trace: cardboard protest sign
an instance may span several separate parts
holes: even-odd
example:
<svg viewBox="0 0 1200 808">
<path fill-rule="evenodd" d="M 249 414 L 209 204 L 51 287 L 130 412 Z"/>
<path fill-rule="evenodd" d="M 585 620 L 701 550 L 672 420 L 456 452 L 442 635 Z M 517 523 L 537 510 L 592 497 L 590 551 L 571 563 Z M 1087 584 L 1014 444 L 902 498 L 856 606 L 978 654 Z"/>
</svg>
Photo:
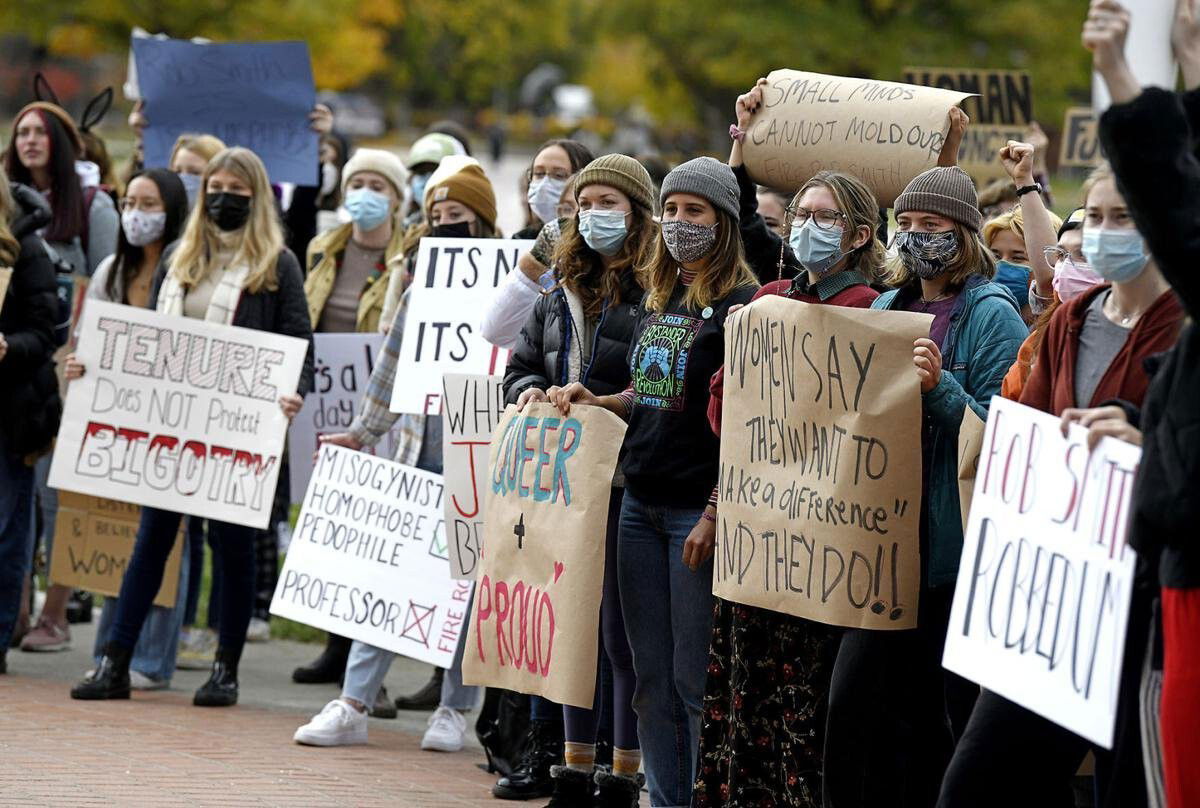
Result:
<svg viewBox="0 0 1200 808">
<path fill-rule="evenodd" d="M 913 341 L 929 334 L 930 315 L 809 304 L 769 295 L 734 314 L 726 328 L 719 492 L 713 592 L 723 598 L 835 625 L 877 629 L 902 629 L 916 626 L 920 573 L 919 527 L 921 495 L 921 406 L 918 377 L 912 365 Z"/>
<path fill-rule="evenodd" d="M 770 72 L 762 106 L 751 121 L 742 147 L 746 168 L 756 182 L 786 191 L 795 190 L 820 170 L 834 170 L 856 175 L 872 190 L 881 206 L 890 207 L 912 178 L 936 164 L 948 131 L 948 111 L 967 97 L 967 93 L 881 81 L 850 78 L 789 70 L 777 70 Z"/>
<path fill-rule="evenodd" d="M 1140 448 L 1108 438 L 1089 453 L 1085 429 L 1077 426 L 1064 439 L 1058 418 L 998 397 L 992 400 L 947 636 L 943 666 L 1104 747 L 1111 748 L 1136 555 L 1124 542 Z"/>
<path fill-rule="evenodd" d="M 1090 107 L 1072 107 L 1065 112 L 1059 163 L 1059 167 L 1089 167 L 1097 165 L 1103 158 L 1098 137 L 1096 117 Z"/>
<path fill-rule="evenodd" d="M 294 505 L 302 502 L 307 489 L 319 435 L 344 432 L 349 428 L 357 414 L 384 338 L 383 334 L 349 333 L 315 333 L 313 337 L 314 347 L 314 388 L 306 398 L 303 407 L 293 420 L 288 433 L 290 500 Z M 363 450 L 390 459 L 394 457 L 398 440 L 394 429 L 374 446 Z"/>
<path fill-rule="evenodd" d="M 959 431 L 958 448 L 958 477 L 960 508 L 964 532 L 967 526 L 985 428 L 985 422 L 981 420 L 971 407 L 966 405 Z"/>
<path fill-rule="evenodd" d="M 480 333 L 481 314 L 491 302 L 499 285 L 510 271 L 516 271 L 519 255 L 529 250 L 534 242 L 527 240 L 458 238 L 440 239 L 426 237 L 421 240 L 413 280 L 409 288 L 404 330 L 391 405 L 393 412 L 435 414 L 439 411 L 443 373 L 492 375 L 502 371 L 507 362 L 508 352 L 487 342 Z"/>
<path fill-rule="evenodd" d="M 532 404 L 521 410 L 509 405 L 492 437 L 484 525 L 484 553 L 477 575 L 478 589 L 470 621 L 463 670 L 464 681 L 540 695 L 559 703 L 588 708 L 593 704 L 596 675 L 600 602 L 605 559 L 605 536 L 613 475 L 626 426 L 622 420 L 600 407 L 576 406 L 566 418 L 551 404 Z"/>
<path fill-rule="evenodd" d="M 960 68 L 930 68 L 910 67 L 904 69 L 904 82 L 972 94 L 961 105 L 971 120 L 960 147 L 958 165 L 978 181 L 1007 177 L 997 153 L 1010 140 L 1025 141 L 1027 126 L 1033 118 L 1030 75 L 1024 71 Z"/>
<path fill-rule="evenodd" d="M 141 509 L 136 505 L 60 491 L 49 575 L 51 582 L 113 597 L 119 595 L 121 583 L 134 547 Z M 185 537 L 181 529 L 167 560 L 162 583 L 153 601 L 155 605 L 170 608 L 176 603 L 183 546 Z"/>
<path fill-rule="evenodd" d="M 443 464 L 446 488 L 445 517 L 451 575 L 454 579 L 473 580 L 482 553 L 483 507 L 492 434 L 505 412 L 502 377 L 453 374 L 443 376 L 442 419 Z"/>
<path fill-rule="evenodd" d="M 7 292 L 13 272 L 13 269 L 9 267 L 0 267 L 0 311 L 2 311 L 6 300 Z"/>
<path fill-rule="evenodd" d="M 145 103 L 144 155 L 146 167 L 167 167 L 173 145 L 180 134 L 199 131 L 219 137 L 227 146 L 244 146 L 262 158 L 272 182 L 287 182 L 309 186 L 318 185 L 318 136 L 310 127 L 308 117 L 315 105 L 316 97 L 307 43 L 281 42 L 233 44 L 203 44 L 173 39 L 133 38 L 132 43 L 140 93 Z"/>
<path fill-rule="evenodd" d="M 450 667 L 464 623 L 473 584 L 449 579 L 442 513 L 443 484 L 441 475 L 341 447 L 323 444 L 302 506 L 270 609 L 271 613 L 441 667 Z"/>
<path fill-rule="evenodd" d="M 280 395 L 295 393 L 308 346 L 306 341 L 271 333 L 162 314 L 145 309 L 92 300 L 84 308 L 76 354 L 88 371 L 69 385 L 49 476 L 51 487 L 263 529 L 268 525 L 287 425 L 278 403 Z"/>
</svg>

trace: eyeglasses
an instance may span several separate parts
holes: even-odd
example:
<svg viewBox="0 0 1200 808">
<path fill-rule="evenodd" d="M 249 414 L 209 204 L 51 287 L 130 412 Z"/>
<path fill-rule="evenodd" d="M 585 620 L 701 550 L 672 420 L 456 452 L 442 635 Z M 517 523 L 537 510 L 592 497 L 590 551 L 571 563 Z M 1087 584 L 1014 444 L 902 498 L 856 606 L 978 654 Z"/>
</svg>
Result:
<svg viewBox="0 0 1200 808">
<path fill-rule="evenodd" d="M 1061 247 L 1053 246 L 1046 246 L 1043 250 L 1044 257 L 1047 264 L 1053 267 L 1061 261 L 1065 261 L 1075 268 L 1075 260 L 1071 253 Z"/>
<path fill-rule="evenodd" d="M 841 222 L 845 219 L 845 215 L 839 211 L 831 209 L 822 209 L 814 211 L 799 207 L 795 207 L 788 210 L 792 218 L 792 228 L 803 227 L 811 218 L 818 228 L 829 230 L 842 227 Z"/>
<path fill-rule="evenodd" d="M 547 172 L 545 169 L 534 169 L 526 172 L 527 179 L 531 181 L 537 181 L 545 179 L 548 176 L 557 181 L 564 182 L 568 180 L 571 175 L 570 171 L 558 169 Z"/>
<path fill-rule="evenodd" d="M 133 198 L 126 197 L 121 199 L 119 205 L 119 209 L 123 212 L 135 210 L 139 210 L 145 212 L 159 212 L 163 210 L 163 204 L 157 200 Z"/>
</svg>

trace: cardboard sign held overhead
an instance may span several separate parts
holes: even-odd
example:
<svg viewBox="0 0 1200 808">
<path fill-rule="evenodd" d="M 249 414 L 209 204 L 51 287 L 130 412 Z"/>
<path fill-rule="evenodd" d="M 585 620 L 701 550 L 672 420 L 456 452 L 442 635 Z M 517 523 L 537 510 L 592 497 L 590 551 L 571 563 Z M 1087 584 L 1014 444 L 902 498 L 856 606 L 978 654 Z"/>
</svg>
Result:
<svg viewBox="0 0 1200 808">
<path fill-rule="evenodd" d="M 1089 107 L 1071 107 L 1065 113 L 1059 163 L 1060 167 L 1089 167 L 1097 165 L 1103 158 L 1098 137 L 1097 122 L 1093 110 Z"/>
<path fill-rule="evenodd" d="M 892 82 L 840 77 L 785 69 L 770 72 L 763 105 L 751 122 L 742 148 L 747 171 L 757 183 L 792 192 L 821 170 L 842 171 L 859 177 L 874 193 L 880 206 L 890 207 L 912 178 L 936 164 L 948 130 L 948 111 L 967 97 L 966 93 Z"/>
<path fill-rule="evenodd" d="M 713 592 L 719 597 L 835 625 L 886 630 L 913 628 L 917 622 L 920 573 L 919 525 L 921 505 L 921 418 L 919 381 L 911 362 L 913 340 L 929 335 L 930 315 L 813 305 L 768 295 L 730 317 L 726 330 L 718 511 Z"/>
<path fill-rule="evenodd" d="M 1133 445 L 1107 437 L 1089 452 L 1086 429 L 1075 425 L 1064 439 L 1059 418 L 996 396 L 991 403 L 947 634 L 943 663 L 947 668 L 1107 749 L 1112 746 L 1136 556 L 1125 542 L 1134 480 L 1141 452 Z"/>
</svg>

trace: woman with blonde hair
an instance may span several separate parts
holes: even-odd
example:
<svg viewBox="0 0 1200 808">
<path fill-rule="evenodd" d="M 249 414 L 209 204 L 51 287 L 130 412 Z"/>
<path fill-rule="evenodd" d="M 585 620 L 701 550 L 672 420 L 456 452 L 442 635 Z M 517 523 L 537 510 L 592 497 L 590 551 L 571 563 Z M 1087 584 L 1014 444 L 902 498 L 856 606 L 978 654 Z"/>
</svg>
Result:
<svg viewBox="0 0 1200 808">
<path fill-rule="evenodd" d="M 199 194 L 201 180 L 206 166 L 211 159 L 227 147 L 222 141 L 214 136 L 206 134 L 184 133 L 178 137 L 172 149 L 167 168 L 178 175 L 186 191 L 189 206 L 193 206 Z"/>
<path fill-rule="evenodd" d="M 293 336 L 311 343 L 295 394 L 282 395 L 278 404 L 289 419 L 299 410 L 312 381 L 311 328 L 300 269 L 294 255 L 286 249 L 265 168 L 253 151 L 235 147 L 219 152 L 206 166 L 199 196 L 179 243 L 165 254 L 156 276 L 150 304 L 160 313 Z M 158 588 L 181 520 L 181 514 L 144 506 L 134 550 L 123 580 L 110 642 L 93 672 L 71 690 L 72 699 L 128 699 L 130 655 Z M 230 706 L 238 702 L 237 670 L 251 615 L 254 581 L 254 528 L 210 520 L 209 531 L 223 575 L 220 591 L 219 642 L 210 679 L 194 695 L 196 706 Z"/>
</svg>

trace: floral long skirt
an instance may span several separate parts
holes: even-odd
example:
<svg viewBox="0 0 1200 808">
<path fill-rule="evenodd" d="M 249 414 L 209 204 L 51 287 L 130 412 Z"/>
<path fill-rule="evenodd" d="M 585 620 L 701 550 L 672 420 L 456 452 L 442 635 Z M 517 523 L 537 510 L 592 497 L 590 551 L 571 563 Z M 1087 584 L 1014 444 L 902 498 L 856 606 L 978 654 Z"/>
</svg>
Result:
<svg viewBox="0 0 1200 808">
<path fill-rule="evenodd" d="M 822 756 L 827 700 L 840 631 L 827 625 L 717 598 L 710 650 L 698 771 L 693 797 L 693 806 L 813 807 L 821 805 Z"/>
</svg>

